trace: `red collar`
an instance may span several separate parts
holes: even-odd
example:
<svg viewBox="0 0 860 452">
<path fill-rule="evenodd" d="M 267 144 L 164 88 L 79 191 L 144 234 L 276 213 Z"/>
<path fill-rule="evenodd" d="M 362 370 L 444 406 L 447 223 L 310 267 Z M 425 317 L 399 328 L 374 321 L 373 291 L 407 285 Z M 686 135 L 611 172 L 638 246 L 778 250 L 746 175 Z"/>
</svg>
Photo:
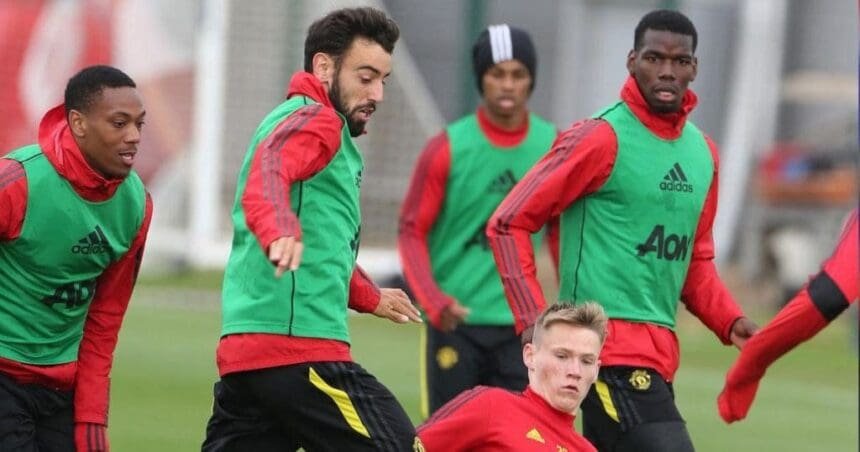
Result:
<svg viewBox="0 0 860 452">
<path fill-rule="evenodd" d="M 686 91 L 679 111 L 674 113 L 662 114 L 653 113 L 641 93 L 637 83 L 633 77 L 629 75 L 621 91 L 621 98 L 629 107 L 637 118 L 659 137 L 665 139 L 675 139 L 680 136 L 689 113 L 696 107 L 698 99 L 695 93 L 690 89 Z"/>
<path fill-rule="evenodd" d="M 518 128 L 514 130 L 506 130 L 493 123 L 487 114 L 483 106 L 477 108 L 477 116 L 479 125 L 483 132 L 494 146 L 503 147 L 513 147 L 519 145 L 526 136 L 529 128 L 529 114 L 526 115 L 526 121 Z"/>
<path fill-rule="evenodd" d="M 111 197 L 124 179 L 107 179 L 89 166 L 71 132 L 66 118 L 65 107 L 61 104 L 48 111 L 44 116 L 39 127 L 38 142 L 45 156 L 60 175 L 69 181 L 77 193 L 86 199 L 92 201 L 102 201 Z"/>
<path fill-rule="evenodd" d="M 543 407 L 543 412 L 552 413 L 564 422 L 568 423 L 572 426 L 575 419 L 575 414 L 560 411 L 552 406 L 540 395 L 532 390 L 531 386 L 527 386 L 523 393 L 523 395 L 534 403 Z"/>
<path fill-rule="evenodd" d="M 297 95 L 301 95 L 309 97 L 316 102 L 328 107 L 334 109 L 327 92 L 325 88 L 319 80 L 310 73 L 302 71 L 294 73 L 290 81 L 287 92 L 287 98 Z"/>
</svg>

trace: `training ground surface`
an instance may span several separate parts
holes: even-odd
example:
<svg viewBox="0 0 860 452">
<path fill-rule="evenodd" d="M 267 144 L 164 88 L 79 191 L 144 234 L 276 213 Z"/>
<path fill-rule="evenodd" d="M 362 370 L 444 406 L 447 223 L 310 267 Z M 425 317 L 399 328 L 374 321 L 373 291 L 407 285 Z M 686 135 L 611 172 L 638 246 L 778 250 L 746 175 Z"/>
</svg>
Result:
<svg viewBox="0 0 860 452">
<path fill-rule="evenodd" d="M 718 417 L 715 400 L 734 352 L 732 348 L 722 346 L 713 335 L 686 312 L 681 315 L 678 331 L 682 346 L 682 360 L 675 387 L 677 399 L 699 451 L 856 451 L 858 443 L 858 362 L 850 328 L 857 311 L 850 310 L 813 340 L 801 346 L 771 368 L 763 382 L 749 417 L 739 424 L 726 425 Z M 113 373 L 109 432 L 112 449 L 123 452 L 146 451 L 199 451 L 212 401 L 211 388 L 217 376 L 214 355 L 219 329 L 219 294 L 211 289 L 193 288 L 196 283 L 183 284 L 192 288 L 165 288 L 144 280 L 136 292 L 122 330 Z M 418 339 L 420 326 L 400 326 L 366 315 L 355 315 L 351 321 L 354 358 L 394 392 L 414 421 L 419 421 Z M 773 315 L 770 311 L 753 318 L 762 324 Z"/>
</svg>

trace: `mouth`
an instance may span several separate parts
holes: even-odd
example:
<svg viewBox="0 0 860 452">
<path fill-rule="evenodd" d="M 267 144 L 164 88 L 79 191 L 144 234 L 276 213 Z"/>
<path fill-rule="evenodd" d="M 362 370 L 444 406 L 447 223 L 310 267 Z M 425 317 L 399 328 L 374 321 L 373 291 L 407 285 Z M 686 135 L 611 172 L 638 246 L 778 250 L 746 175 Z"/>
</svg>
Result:
<svg viewBox="0 0 860 452">
<path fill-rule="evenodd" d="M 656 99 L 662 102 L 669 103 L 674 102 L 678 98 L 678 94 L 677 90 L 673 87 L 658 87 L 653 90 Z"/>
<path fill-rule="evenodd" d="M 513 108 L 515 105 L 515 100 L 512 98 L 506 97 L 502 97 L 497 100 L 499 107 L 507 109 Z"/>
<path fill-rule="evenodd" d="M 570 393 L 577 395 L 581 392 L 580 391 L 578 387 L 574 385 L 566 385 L 561 388 L 563 392 Z"/>
<path fill-rule="evenodd" d="M 376 107 L 373 105 L 369 105 L 358 108 L 356 111 L 356 113 L 362 121 L 367 122 L 375 111 Z"/>
<path fill-rule="evenodd" d="M 137 150 L 131 150 L 127 151 L 123 151 L 118 154 L 124 164 L 128 166 L 132 166 L 135 160 Z"/>
</svg>

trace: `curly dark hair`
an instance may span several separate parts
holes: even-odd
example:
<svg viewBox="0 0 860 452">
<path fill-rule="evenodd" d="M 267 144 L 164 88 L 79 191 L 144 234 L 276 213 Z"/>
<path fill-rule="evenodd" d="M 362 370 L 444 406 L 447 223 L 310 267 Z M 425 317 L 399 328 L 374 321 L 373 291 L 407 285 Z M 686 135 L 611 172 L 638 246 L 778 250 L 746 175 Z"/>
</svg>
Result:
<svg viewBox="0 0 860 452">
<path fill-rule="evenodd" d="M 66 114 L 73 110 L 84 112 L 90 108 L 100 95 L 104 88 L 114 88 L 127 87 L 136 88 L 135 82 L 124 72 L 114 67 L 103 65 L 95 65 L 83 69 L 69 79 L 65 90 L 64 99 Z"/>
<path fill-rule="evenodd" d="M 634 50 L 638 51 L 642 48 L 644 35 L 647 30 L 667 31 L 692 37 L 692 49 L 694 53 L 697 46 L 697 32 L 693 24 L 688 17 L 678 11 L 661 9 L 652 11 L 643 16 L 635 29 L 634 38 Z"/>
<path fill-rule="evenodd" d="M 393 52 L 394 46 L 399 37 L 400 32 L 397 24 L 383 12 L 377 9 L 368 7 L 346 8 L 333 11 L 316 21 L 309 27 L 304 48 L 304 70 L 312 73 L 312 60 L 314 55 L 320 52 L 329 54 L 337 61 L 350 46 L 356 37 L 364 37 L 379 44 L 389 54 Z"/>
</svg>

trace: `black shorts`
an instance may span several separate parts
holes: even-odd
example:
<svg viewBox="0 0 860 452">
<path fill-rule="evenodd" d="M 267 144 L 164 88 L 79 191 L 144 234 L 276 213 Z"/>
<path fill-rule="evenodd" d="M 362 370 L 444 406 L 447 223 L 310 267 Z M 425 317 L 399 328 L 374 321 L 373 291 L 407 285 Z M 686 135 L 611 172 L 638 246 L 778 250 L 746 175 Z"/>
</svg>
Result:
<svg viewBox="0 0 860 452">
<path fill-rule="evenodd" d="M 325 451 L 398 451 L 411 450 L 416 437 L 414 426 L 394 396 L 380 382 L 354 362 L 315 362 L 230 374 L 215 383 L 213 413 L 207 426 L 202 451 L 276 451 L 295 450 L 301 447 L 308 452 Z"/>
<path fill-rule="evenodd" d="M 479 385 L 493 386 L 518 391 L 524 390 L 528 382 L 527 371 L 523 363 L 521 340 L 516 334 L 513 326 L 485 326 L 461 325 L 452 333 L 444 333 L 428 325 L 425 329 L 426 333 L 426 345 L 423 349 L 423 363 L 426 371 L 424 376 L 425 382 L 422 394 L 422 415 L 426 418 L 439 408 L 462 392 Z"/>
<path fill-rule="evenodd" d="M 45 452 L 74 452 L 73 391 L 60 391 L 37 385 L 22 385 L 5 375 L 0 374 L 0 451 Z"/>
<path fill-rule="evenodd" d="M 694 450 L 689 433 L 675 403 L 672 384 L 665 381 L 654 369 L 622 366 L 607 366 L 600 369 L 598 378 L 581 405 L 584 435 L 600 452 L 644 451 L 686 452 Z"/>
</svg>

